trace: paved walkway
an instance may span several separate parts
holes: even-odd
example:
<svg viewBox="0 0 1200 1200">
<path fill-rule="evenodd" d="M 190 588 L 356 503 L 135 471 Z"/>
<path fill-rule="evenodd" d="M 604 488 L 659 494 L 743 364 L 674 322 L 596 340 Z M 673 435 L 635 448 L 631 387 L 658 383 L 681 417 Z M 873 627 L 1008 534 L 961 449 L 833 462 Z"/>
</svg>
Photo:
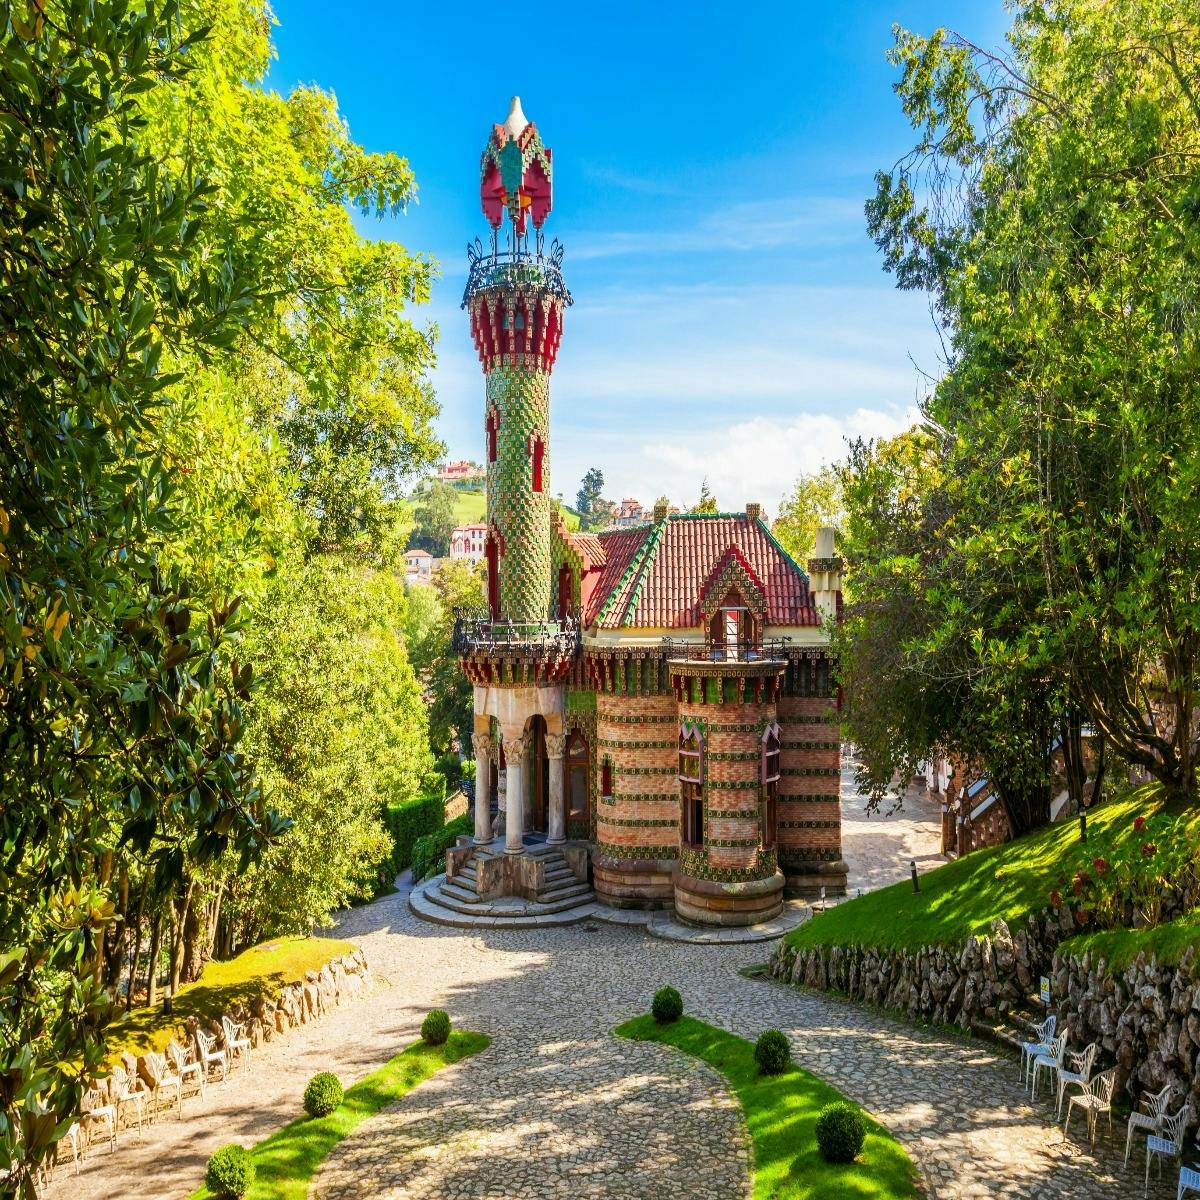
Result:
<svg viewBox="0 0 1200 1200">
<path fill-rule="evenodd" d="M 349 1084 L 414 1039 L 427 1009 L 444 1006 L 457 1024 L 490 1033 L 492 1047 L 438 1076 L 365 1124 L 328 1159 L 315 1184 L 314 1197 L 499 1199 L 738 1197 L 747 1195 L 748 1154 L 737 1110 L 713 1072 L 660 1046 L 630 1044 L 611 1035 L 612 1026 L 647 1009 L 653 990 L 667 982 L 680 988 L 689 1012 L 751 1039 L 769 1025 L 789 1032 L 797 1059 L 869 1108 L 909 1146 L 938 1200 L 972 1197 L 1123 1200 L 1140 1194 L 1140 1179 L 1097 1161 L 1074 1140 L 1066 1145 L 1041 1106 L 1031 1108 L 1019 1087 L 1016 1063 L 989 1047 L 937 1030 L 916 1029 L 847 1003 L 745 978 L 738 971 L 767 957 L 765 945 L 687 945 L 649 938 L 642 929 L 596 924 L 561 929 L 460 931 L 430 925 L 411 916 L 403 891 L 345 915 L 339 933 L 361 943 L 381 981 L 374 992 L 257 1055 L 253 1075 L 210 1090 L 207 1102 L 186 1102 L 187 1120 L 164 1119 L 140 1142 L 125 1135 L 115 1156 L 95 1150 L 77 1180 L 61 1168 L 52 1200 L 104 1200 L 133 1186 L 141 1200 L 183 1196 L 200 1181 L 206 1156 L 227 1140 L 251 1141 L 298 1113 L 304 1081 L 319 1069 L 333 1069 Z M 1174 1196 L 1166 1184 L 1151 1195 Z"/>
</svg>

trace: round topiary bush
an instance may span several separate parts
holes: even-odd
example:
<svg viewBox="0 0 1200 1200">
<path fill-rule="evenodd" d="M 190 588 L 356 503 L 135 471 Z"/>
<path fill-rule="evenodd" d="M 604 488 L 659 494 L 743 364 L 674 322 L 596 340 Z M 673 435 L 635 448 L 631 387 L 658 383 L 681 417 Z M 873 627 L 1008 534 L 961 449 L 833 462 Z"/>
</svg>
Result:
<svg viewBox="0 0 1200 1200">
<path fill-rule="evenodd" d="M 781 1073 L 787 1066 L 790 1060 L 790 1045 L 785 1035 L 779 1029 L 770 1029 L 763 1032 L 757 1040 L 754 1052 L 755 1060 L 762 1074 L 773 1075 Z"/>
<path fill-rule="evenodd" d="M 443 1045 L 447 1040 L 451 1031 L 451 1023 L 448 1015 L 444 1010 L 436 1009 L 428 1013 L 421 1026 L 421 1036 L 426 1043 L 432 1046 Z"/>
<path fill-rule="evenodd" d="M 669 986 L 664 986 L 657 991 L 653 998 L 651 1011 L 656 1022 L 660 1024 L 667 1024 L 675 1022 L 682 1016 L 683 1010 L 682 999 L 679 992 L 674 988 Z"/>
<path fill-rule="evenodd" d="M 328 1072 L 320 1072 L 309 1081 L 304 1093 L 303 1106 L 308 1115 L 315 1118 L 329 1115 L 337 1109 L 344 1097 L 343 1087 L 336 1075 Z"/>
<path fill-rule="evenodd" d="M 229 1144 L 218 1149 L 208 1160 L 205 1178 L 206 1185 L 216 1196 L 236 1200 L 246 1194 L 254 1180 L 255 1166 L 249 1152 L 238 1144 Z"/>
<path fill-rule="evenodd" d="M 830 1163 L 848 1163 L 854 1160 L 861 1150 L 865 1139 L 866 1129 L 862 1114 L 856 1106 L 844 1101 L 837 1101 L 827 1105 L 821 1110 L 815 1125 L 815 1135 L 822 1156 Z"/>
</svg>

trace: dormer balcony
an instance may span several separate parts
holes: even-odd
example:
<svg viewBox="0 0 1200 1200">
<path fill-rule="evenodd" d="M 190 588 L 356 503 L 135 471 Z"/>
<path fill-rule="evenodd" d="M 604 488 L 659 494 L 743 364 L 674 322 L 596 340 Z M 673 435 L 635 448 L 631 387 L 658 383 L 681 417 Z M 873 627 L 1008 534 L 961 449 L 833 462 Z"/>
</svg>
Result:
<svg viewBox="0 0 1200 1200">
<path fill-rule="evenodd" d="M 791 639 L 780 637 L 772 639 L 743 640 L 730 642 L 698 641 L 688 641 L 668 638 L 663 640 L 664 653 L 670 663 L 754 664 L 758 665 L 787 663 L 786 647 Z"/>
</svg>

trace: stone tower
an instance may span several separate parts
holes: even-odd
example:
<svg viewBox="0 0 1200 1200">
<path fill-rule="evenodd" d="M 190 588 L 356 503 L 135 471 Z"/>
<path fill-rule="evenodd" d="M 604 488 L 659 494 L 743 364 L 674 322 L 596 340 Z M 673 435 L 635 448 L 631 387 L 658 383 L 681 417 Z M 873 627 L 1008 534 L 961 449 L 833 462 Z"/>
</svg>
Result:
<svg viewBox="0 0 1200 1200">
<path fill-rule="evenodd" d="M 492 621 L 534 626 L 549 619 L 551 604 L 551 496 L 549 484 L 549 382 L 561 337 L 564 310 L 572 301 L 561 274 L 562 248 L 555 242 L 549 255 L 544 252 L 542 228 L 553 201 L 551 152 L 522 112 L 519 97 L 513 97 L 507 120 L 494 126 L 481 159 L 481 198 L 483 210 L 492 230 L 489 248 L 476 241 L 469 251 L 470 272 L 464 300 L 486 381 L 484 425 L 486 445 L 488 607 Z M 500 227 L 505 226 L 505 248 L 500 248 Z"/>
</svg>

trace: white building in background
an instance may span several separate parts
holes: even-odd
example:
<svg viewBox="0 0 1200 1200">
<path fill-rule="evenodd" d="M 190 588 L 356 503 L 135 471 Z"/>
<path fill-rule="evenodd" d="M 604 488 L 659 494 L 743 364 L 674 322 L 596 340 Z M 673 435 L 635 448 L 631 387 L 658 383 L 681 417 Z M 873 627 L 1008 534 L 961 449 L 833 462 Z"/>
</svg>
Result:
<svg viewBox="0 0 1200 1200">
<path fill-rule="evenodd" d="M 427 584 L 431 582 L 432 574 L 436 561 L 430 553 L 422 549 L 410 549 L 405 552 L 406 568 L 406 583 L 413 584 Z"/>
<path fill-rule="evenodd" d="M 487 528 L 486 523 L 471 523 L 454 529 L 451 534 L 449 554 L 450 560 L 463 560 L 475 565 L 484 559 Z"/>
</svg>

